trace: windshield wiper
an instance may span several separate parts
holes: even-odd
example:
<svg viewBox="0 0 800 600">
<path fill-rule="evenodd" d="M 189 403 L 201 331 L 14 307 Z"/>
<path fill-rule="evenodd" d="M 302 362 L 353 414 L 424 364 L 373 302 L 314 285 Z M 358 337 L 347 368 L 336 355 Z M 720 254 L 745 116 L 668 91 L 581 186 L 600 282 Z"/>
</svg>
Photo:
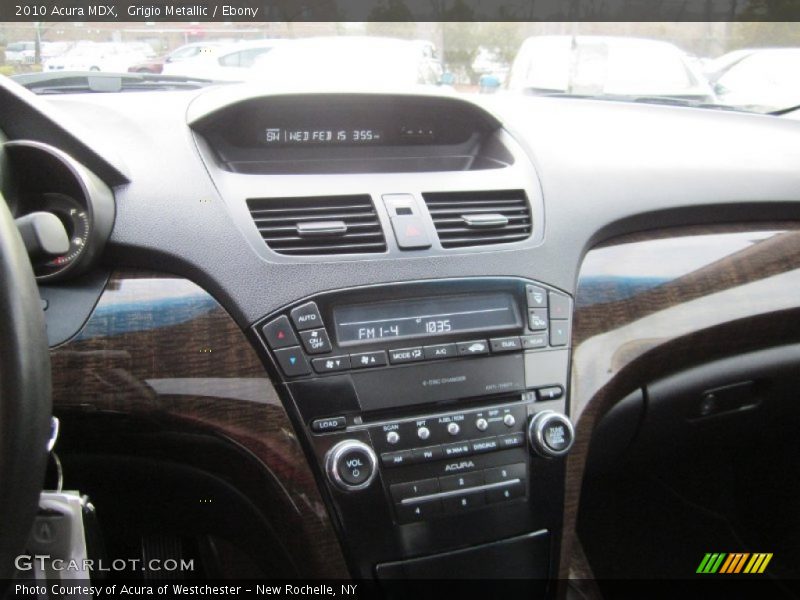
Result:
<svg viewBox="0 0 800 600">
<path fill-rule="evenodd" d="M 800 104 L 795 105 L 785 108 L 783 108 L 766 113 L 766 114 L 776 116 L 782 116 L 789 113 L 800 110 Z"/>
<path fill-rule="evenodd" d="M 59 71 L 53 72 L 30 73 L 15 75 L 10 78 L 36 94 L 81 93 L 91 92 L 102 93 L 113 93 L 135 91 L 197 89 L 213 84 L 222 83 L 214 80 L 181 76 L 141 73 L 90 73 L 78 71 Z"/>
<path fill-rule="evenodd" d="M 733 106 L 725 105 L 708 102 L 699 98 L 695 98 L 675 96 L 643 96 L 619 94 L 583 94 L 560 91 L 543 88 L 527 88 L 530 94 L 547 97 L 567 98 L 597 100 L 653 104 L 723 110 L 738 112 L 752 112 Z"/>
</svg>

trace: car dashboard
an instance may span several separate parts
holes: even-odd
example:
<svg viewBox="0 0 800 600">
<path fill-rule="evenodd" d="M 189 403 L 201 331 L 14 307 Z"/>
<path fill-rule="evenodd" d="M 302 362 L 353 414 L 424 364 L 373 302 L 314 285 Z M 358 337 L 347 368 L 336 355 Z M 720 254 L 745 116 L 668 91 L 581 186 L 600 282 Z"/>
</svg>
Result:
<svg viewBox="0 0 800 600">
<path fill-rule="evenodd" d="M 129 530 L 199 532 L 216 538 L 229 567 L 206 574 L 390 580 L 429 578 L 518 578 L 535 581 L 537 594 L 550 595 L 575 565 L 582 484 L 595 454 L 614 464 L 640 425 L 662 451 L 698 422 L 747 410 L 746 395 L 727 396 L 709 408 L 707 395 L 741 381 L 735 372 L 699 378 L 680 394 L 679 416 L 648 422 L 638 392 L 686 370 L 799 343 L 800 124 L 768 116 L 680 107 L 564 98 L 475 97 L 431 91 L 275 90 L 236 84 L 196 91 L 34 96 L 4 82 L 2 186 L 16 217 L 47 210 L 69 223 L 70 252 L 36 266 L 53 363 L 54 412 L 62 421 L 62 458 L 67 479 L 117 518 L 106 531 L 128 540 Z M 604 438 L 601 423 L 627 406 L 628 420 Z M 154 496 L 165 498 L 168 508 L 144 515 Z M 121 495 L 130 500 L 114 514 Z"/>
</svg>

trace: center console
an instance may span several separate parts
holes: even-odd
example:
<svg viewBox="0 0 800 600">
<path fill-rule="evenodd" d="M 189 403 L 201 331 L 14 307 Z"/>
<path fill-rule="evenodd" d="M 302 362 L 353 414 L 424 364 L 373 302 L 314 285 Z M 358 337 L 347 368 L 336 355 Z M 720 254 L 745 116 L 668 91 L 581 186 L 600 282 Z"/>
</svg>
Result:
<svg viewBox="0 0 800 600">
<path fill-rule="evenodd" d="M 385 578 L 444 576 L 554 578 L 562 518 L 564 461 L 574 436 L 567 413 L 569 350 L 572 301 L 568 295 L 541 282 L 506 277 L 436 280 L 337 290 L 303 299 L 254 324 L 251 333 L 261 346 L 273 375 L 282 383 L 282 393 L 322 487 L 354 576 Z"/>
</svg>

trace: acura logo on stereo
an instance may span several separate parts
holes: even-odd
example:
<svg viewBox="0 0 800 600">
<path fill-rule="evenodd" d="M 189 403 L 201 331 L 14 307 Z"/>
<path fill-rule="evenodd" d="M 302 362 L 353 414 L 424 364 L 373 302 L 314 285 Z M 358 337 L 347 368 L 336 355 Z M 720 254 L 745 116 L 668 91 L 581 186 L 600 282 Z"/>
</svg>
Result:
<svg viewBox="0 0 800 600">
<path fill-rule="evenodd" d="M 475 467 L 474 461 L 469 460 L 467 461 L 462 461 L 458 463 L 452 463 L 445 466 L 445 472 L 458 471 Z"/>
</svg>

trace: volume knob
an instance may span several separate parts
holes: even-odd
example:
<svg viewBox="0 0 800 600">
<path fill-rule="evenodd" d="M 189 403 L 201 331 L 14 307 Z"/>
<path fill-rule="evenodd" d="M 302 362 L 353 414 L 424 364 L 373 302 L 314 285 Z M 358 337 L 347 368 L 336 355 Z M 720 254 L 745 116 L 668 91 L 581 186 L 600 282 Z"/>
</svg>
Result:
<svg viewBox="0 0 800 600">
<path fill-rule="evenodd" d="M 546 458 L 550 458 L 562 456 L 568 453 L 574 441 L 574 431 L 572 423 L 566 415 L 549 410 L 545 410 L 538 413 L 532 418 L 528 427 L 528 439 L 532 450 L 537 454 Z"/>
<path fill-rule="evenodd" d="M 370 485 L 374 478 L 377 471 L 377 458 L 371 447 L 360 441 L 351 439 L 339 442 L 326 453 L 325 462 L 326 474 L 333 485 L 344 491 L 354 491 L 364 489 Z"/>
</svg>

